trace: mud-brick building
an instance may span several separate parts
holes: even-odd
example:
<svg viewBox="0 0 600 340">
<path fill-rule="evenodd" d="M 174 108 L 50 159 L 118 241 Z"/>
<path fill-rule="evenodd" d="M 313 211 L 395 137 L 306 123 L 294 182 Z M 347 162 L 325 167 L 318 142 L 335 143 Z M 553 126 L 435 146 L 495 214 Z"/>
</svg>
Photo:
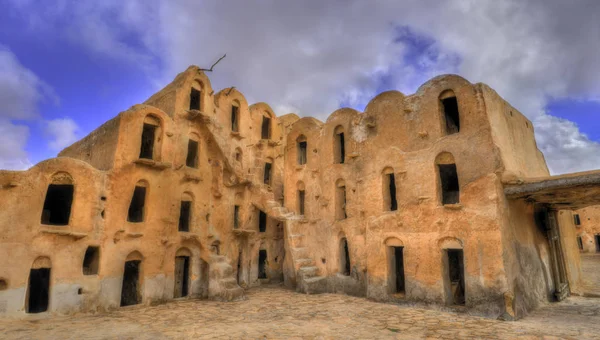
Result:
<svg viewBox="0 0 600 340">
<path fill-rule="evenodd" d="M 591 206 L 576 211 L 574 215 L 574 223 L 576 228 L 577 238 L 577 245 L 582 253 L 600 253 L 600 206 Z"/>
<path fill-rule="evenodd" d="M 393 90 L 373 98 L 363 113 L 350 109 L 337 110 L 324 122 L 291 114 L 278 117 L 266 103 L 251 104 L 232 86 L 214 94 L 208 77 L 193 65 L 144 103 L 123 112 L 53 158 L 24 171 L 0 171 L 0 316 L 28 317 L 37 313 L 67 314 L 82 311 L 100 311 L 135 304 L 153 304 L 177 298 L 207 298 L 229 300 L 243 298 L 244 290 L 260 284 L 280 281 L 302 293 L 334 292 L 356 295 L 387 302 L 420 302 L 461 307 L 486 316 L 520 317 L 540 304 L 580 292 L 580 269 L 572 211 L 594 203 L 589 193 L 598 194 L 600 175 L 592 173 L 550 177 L 542 154 L 536 147 L 532 123 L 484 84 L 474 84 L 454 75 L 435 77 L 409 96 Z"/>
</svg>

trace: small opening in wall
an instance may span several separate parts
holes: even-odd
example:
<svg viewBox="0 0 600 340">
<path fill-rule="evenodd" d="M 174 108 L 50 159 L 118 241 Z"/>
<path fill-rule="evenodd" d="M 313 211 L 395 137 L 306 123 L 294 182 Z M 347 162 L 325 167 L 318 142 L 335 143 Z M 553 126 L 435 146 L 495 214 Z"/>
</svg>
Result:
<svg viewBox="0 0 600 340">
<path fill-rule="evenodd" d="M 102 196 L 100 199 L 103 201 L 106 201 L 107 197 L 106 199 L 106 196 Z"/>
<path fill-rule="evenodd" d="M 583 245 L 582 238 L 579 236 L 577 236 L 577 241 L 579 250 L 583 250 Z"/>
<path fill-rule="evenodd" d="M 178 298 L 187 296 L 189 289 L 189 270 L 190 258 L 187 256 L 177 256 L 175 260 L 175 271 L 174 294 L 174 298 Z"/>
<path fill-rule="evenodd" d="M 83 293 L 83 289 L 82 288 L 78 288 L 77 293 L 78 295 L 82 295 Z"/>
<path fill-rule="evenodd" d="M 101 213 L 101 218 L 103 218 L 104 220 L 105 216 L 105 210 L 102 210 Z"/>
<path fill-rule="evenodd" d="M 146 187 L 136 186 L 134 190 L 134 194 L 133 194 L 128 213 L 128 222 L 143 222 L 144 218 L 144 210 L 146 191 Z"/>
<path fill-rule="evenodd" d="M 456 97 L 452 96 L 453 97 L 448 97 L 441 100 L 443 108 L 446 126 L 446 134 L 450 135 L 451 134 L 458 133 L 460 129 L 459 114 L 458 106 Z"/>
<path fill-rule="evenodd" d="M 261 139 L 270 139 L 271 137 L 271 120 L 269 117 L 263 116 L 261 128 Z"/>
<path fill-rule="evenodd" d="M 231 130 L 234 132 L 239 132 L 239 107 L 234 105 L 232 105 L 231 112 Z"/>
<path fill-rule="evenodd" d="M 326 264 L 326 259 L 325 258 L 321 258 L 321 260 L 322 264 Z"/>
<path fill-rule="evenodd" d="M 272 175 L 271 177 L 272 169 L 272 164 L 268 162 L 266 162 L 264 168 L 264 184 L 271 185 L 271 181 Z"/>
<path fill-rule="evenodd" d="M 442 204 L 455 204 L 459 203 L 460 192 L 459 191 L 459 183 L 457 173 L 456 164 L 438 164 L 440 179 L 441 183 L 442 199 Z"/>
<path fill-rule="evenodd" d="M 581 225 L 580 215 L 578 214 L 574 214 L 573 216 L 574 220 L 574 224 L 577 225 Z"/>
<path fill-rule="evenodd" d="M 404 264 L 403 266 L 403 247 L 389 247 L 389 253 L 388 257 L 389 265 L 389 279 L 388 283 L 392 294 L 400 293 L 404 293 L 405 289 Z"/>
<path fill-rule="evenodd" d="M 238 205 L 234 205 L 234 210 L 233 223 L 233 227 L 234 229 L 238 229 L 239 227 L 239 216 L 240 206 Z"/>
<path fill-rule="evenodd" d="M 54 225 L 68 225 L 70 217 L 73 198 L 74 186 L 70 184 L 51 184 L 48 186 L 41 218 L 41 224 Z"/>
<path fill-rule="evenodd" d="M 100 253 L 99 247 L 93 246 L 89 246 L 86 250 L 83 261 L 83 275 L 97 275 L 99 267 L 100 257 L 99 253 Z"/>
<path fill-rule="evenodd" d="M 183 232 L 189 232 L 190 228 L 191 212 L 191 208 L 192 202 L 190 201 L 181 201 L 180 212 L 178 231 Z"/>
<path fill-rule="evenodd" d="M 336 163 L 343 164 L 345 161 L 345 139 L 344 134 L 345 133 L 341 132 L 336 135 L 337 143 L 336 152 L 337 150 L 336 157 Z"/>
<path fill-rule="evenodd" d="M 267 214 L 264 212 L 259 210 L 259 232 L 265 232 L 267 227 Z"/>
<path fill-rule="evenodd" d="M 198 142 L 194 140 L 190 139 L 189 139 L 188 143 L 188 147 L 186 161 L 186 165 L 187 167 L 196 168 L 198 167 Z"/>
<path fill-rule="evenodd" d="M 596 245 L 596 252 L 600 252 L 600 234 L 599 236 L 598 234 L 594 236 L 595 241 Z"/>
<path fill-rule="evenodd" d="M 384 181 L 383 185 L 384 189 L 384 196 L 385 210 L 390 211 L 394 211 L 398 210 L 398 206 L 396 190 L 396 182 L 394 173 L 390 171 L 389 173 L 384 174 Z"/>
<path fill-rule="evenodd" d="M 463 251 L 462 249 L 446 249 L 448 261 L 449 287 L 450 291 L 447 292 L 449 298 L 448 300 L 454 305 L 465 305 L 465 285 L 464 274 Z"/>
<path fill-rule="evenodd" d="M 340 242 L 340 272 L 344 275 L 349 276 L 351 272 L 351 266 L 349 252 L 347 239 L 346 238 L 342 238 Z"/>
<path fill-rule="evenodd" d="M 298 160 L 298 165 L 303 165 L 307 163 L 307 141 L 305 140 L 303 141 L 299 141 L 297 144 Z"/>
<path fill-rule="evenodd" d="M 266 279 L 267 277 L 266 268 L 267 256 L 267 252 L 268 251 L 260 249 L 262 250 L 259 250 L 259 255 L 258 266 L 259 264 L 258 273 L 258 278 L 261 279 Z"/>
<path fill-rule="evenodd" d="M 305 191 L 303 190 L 298 190 L 298 211 L 299 215 L 304 215 L 305 213 Z"/>
<path fill-rule="evenodd" d="M 6 290 L 8 288 L 8 284 L 6 280 L 4 279 L 0 279 L 0 291 Z"/>
<path fill-rule="evenodd" d="M 153 155 L 155 139 L 155 135 L 157 126 L 145 123 L 144 122 L 141 140 L 141 146 L 139 158 L 144 159 L 153 159 Z"/>
<path fill-rule="evenodd" d="M 200 110 L 201 104 L 201 91 L 197 89 L 193 88 L 191 88 L 190 97 L 190 107 L 189 105 L 190 110 Z"/>
<path fill-rule="evenodd" d="M 338 180 L 337 186 L 336 189 L 336 219 L 338 220 L 342 220 L 347 218 L 347 214 L 346 205 L 347 201 L 346 196 L 346 188 L 343 182 Z"/>
</svg>

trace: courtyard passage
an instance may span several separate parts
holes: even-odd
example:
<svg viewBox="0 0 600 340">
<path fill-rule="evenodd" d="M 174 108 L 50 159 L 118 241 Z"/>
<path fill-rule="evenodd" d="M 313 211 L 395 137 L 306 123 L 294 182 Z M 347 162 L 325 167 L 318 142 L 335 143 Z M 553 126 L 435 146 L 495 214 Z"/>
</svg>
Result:
<svg viewBox="0 0 600 340">
<path fill-rule="evenodd" d="M 493 339 L 600 339 L 600 299 L 572 297 L 566 301 L 542 307 L 524 319 L 514 322 L 507 322 L 436 310 L 373 302 L 366 299 L 334 294 L 305 295 L 281 288 L 272 286 L 253 289 L 247 292 L 247 300 L 229 303 L 200 300 L 183 300 L 152 307 L 134 306 L 99 315 L 78 315 L 70 317 L 54 317 L 33 321 L 0 320 L 0 338 L 6 339 L 302 339 Z"/>
</svg>

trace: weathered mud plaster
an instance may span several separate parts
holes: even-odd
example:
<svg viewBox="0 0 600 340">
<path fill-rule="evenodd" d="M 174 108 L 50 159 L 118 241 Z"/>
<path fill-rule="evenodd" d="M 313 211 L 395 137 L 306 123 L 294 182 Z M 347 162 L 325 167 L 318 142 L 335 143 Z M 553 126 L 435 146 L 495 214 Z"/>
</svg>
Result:
<svg viewBox="0 0 600 340">
<path fill-rule="evenodd" d="M 177 298 L 207 298 L 229 301 L 244 298 L 244 288 L 279 280 L 302 293 L 333 292 L 364 296 L 380 301 L 464 306 L 473 313 L 512 319 L 553 298 L 555 287 L 548 237 L 536 224 L 536 209 L 527 197 L 505 195 L 505 190 L 549 175 L 544 159 L 536 145 L 531 122 L 484 84 L 472 84 L 457 75 L 443 75 L 426 82 L 413 96 L 390 90 L 373 98 L 363 113 L 346 108 L 333 112 L 325 122 L 292 114 L 277 117 L 267 103 L 248 104 L 242 93 L 231 87 L 215 93 L 207 76 L 193 65 L 148 100 L 121 113 L 50 160 L 46 160 L 25 171 L 0 171 L 0 315 L 14 317 L 40 317 L 30 311 L 63 314 L 103 311 L 134 303 L 155 304 Z M 566 250 L 562 257 L 571 292 L 578 290 L 579 255 Z M 563 248 L 575 244 L 571 212 L 557 213 Z M 98 250 L 97 258 L 85 256 L 89 246 Z"/>
</svg>

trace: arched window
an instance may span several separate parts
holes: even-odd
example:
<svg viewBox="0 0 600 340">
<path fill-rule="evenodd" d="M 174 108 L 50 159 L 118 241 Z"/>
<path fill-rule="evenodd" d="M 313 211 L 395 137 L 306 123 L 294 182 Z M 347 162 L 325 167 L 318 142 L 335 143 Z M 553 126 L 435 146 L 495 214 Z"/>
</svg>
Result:
<svg viewBox="0 0 600 340">
<path fill-rule="evenodd" d="M 389 167 L 384 169 L 382 177 L 383 198 L 384 202 L 384 211 L 394 211 L 398 210 L 397 194 L 396 185 L 396 181 L 394 173 L 393 168 Z"/>
<path fill-rule="evenodd" d="M 272 183 L 272 168 L 273 160 L 269 158 L 269 159 L 266 160 L 264 167 L 264 174 L 263 178 L 264 184 L 269 185 L 273 184 Z"/>
<path fill-rule="evenodd" d="M 297 161 L 298 165 L 303 165 L 307 163 L 307 140 L 305 136 L 304 135 L 300 135 L 296 140 L 297 144 Z"/>
<path fill-rule="evenodd" d="M 41 223 L 49 225 L 68 225 L 70 219 L 74 190 L 73 179 L 67 172 L 59 172 L 53 175 L 51 182 L 48 186 L 44 202 L 41 218 Z"/>
<path fill-rule="evenodd" d="M 305 215 L 305 186 L 303 182 L 299 181 L 297 184 L 297 211 L 299 215 Z"/>
<path fill-rule="evenodd" d="M 460 202 L 460 196 L 459 181 L 456 167 L 453 155 L 447 152 L 443 152 L 436 157 L 436 164 L 439 177 L 439 188 L 441 203 L 444 204 L 456 204 Z"/>
<path fill-rule="evenodd" d="M 161 122 L 159 118 L 151 114 L 145 116 L 141 137 L 140 151 L 139 158 L 145 159 L 149 159 L 160 160 L 160 146 L 162 129 L 161 128 Z"/>
<path fill-rule="evenodd" d="M 130 205 L 128 212 L 128 216 L 127 221 L 135 223 L 144 221 L 145 213 L 145 203 L 148 185 L 147 181 L 138 181 L 135 186 Z"/>
<path fill-rule="evenodd" d="M 335 128 L 334 133 L 334 144 L 333 142 L 334 148 L 334 163 L 344 164 L 345 160 L 345 139 L 344 130 L 341 125 Z"/>
<path fill-rule="evenodd" d="M 349 249 L 347 240 L 344 236 L 340 241 L 339 252 L 339 257 L 340 261 L 339 262 L 340 266 L 339 270 L 341 274 L 348 276 L 351 274 L 351 265 L 349 253 Z"/>
<path fill-rule="evenodd" d="M 449 135 L 460 132 L 460 118 L 457 100 L 456 96 L 452 90 L 446 90 L 441 93 L 439 97 L 439 101 L 443 116 L 443 123 L 445 131 L 445 134 Z"/>
<path fill-rule="evenodd" d="M 191 90 L 190 91 L 190 96 L 189 109 L 192 110 L 198 110 L 202 111 L 203 107 L 203 105 L 204 85 L 199 81 L 195 81 L 192 86 Z"/>
<path fill-rule="evenodd" d="M 346 188 L 345 183 L 343 179 L 336 180 L 336 194 L 335 198 L 336 205 L 335 203 L 336 210 L 335 212 L 337 220 L 342 220 L 347 218 L 346 204 L 347 202 L 346 192 Z"/>
<path fill-rule="evenodd" d="M 236 100 L 232 103 L 231 112 L 231 131 L 234 132 L 239 132 L 240 118 L 240 106 L 239 102 Z"/>
<path fill-rule="evenodd" d="M 264 112 L 262 117 L 261 132 L 261 139 L 271 139 L 272 129 L 271 125 L 272 120 L 271 116 L 268 112 Z"/>
<path fill-rule="evenodd" d="M 183 232 L 189 232 L 192 219 L 193 211 L 193 196 L 187 192 L 182 195 L 182 199 L 180 205 L 180 214 L 178 227 L 178 231 Z"/>
</svg>

